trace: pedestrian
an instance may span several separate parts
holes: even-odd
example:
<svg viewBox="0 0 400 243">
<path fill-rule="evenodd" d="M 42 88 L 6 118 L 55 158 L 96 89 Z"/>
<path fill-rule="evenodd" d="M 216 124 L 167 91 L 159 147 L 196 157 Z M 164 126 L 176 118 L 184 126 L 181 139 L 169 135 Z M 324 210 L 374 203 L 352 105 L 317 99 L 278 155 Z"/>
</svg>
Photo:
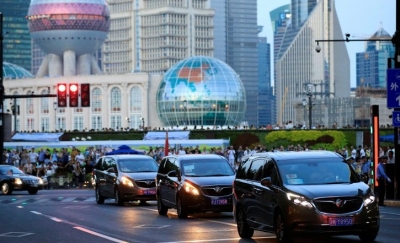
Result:
<svg viewBox="0 0 400 243">
<path fill-rule="evenodd" d="M 364 156 L 361 157 L 363 165 L 362 166 L 361 170 L 362 174 L 362 179 L 367 185 L 369 184 L 369 180 L 371 173 L 371 161 Z"/>
<path fill-rule="evenodd" d="M 234 149 L 233 150 L 233 146 L 230 146 L 229 150 L 227 151 L 229 163 L 233 169 L 234 167 L 235 169 L 235 155 L 236 153 Z"/>
<path fill-rule="evenodd" d="M 384 204 L 384 200 L 386 191 L 386 181 L 390 183 L 391 181 L 391 179 L 386 175 L 384 165 L 387 161 L 388 157 L 385 155 L 379 157 L 379 163 L 377 169 L 377 177 L 378 185 L 379 201 L 378 205 L 381 206 L 387 206 Z"/>
<path fill-rule="evenodd" d="M 32 148 L 30 152 L 28 154 L 29 158 L 29 162 L 30 160 L 31 164 L 35 164 L 35 166 L 38 160 L 38 156 L 39 157 L 38 153 L 36 153 L 35 148 Z"/>
</svg>

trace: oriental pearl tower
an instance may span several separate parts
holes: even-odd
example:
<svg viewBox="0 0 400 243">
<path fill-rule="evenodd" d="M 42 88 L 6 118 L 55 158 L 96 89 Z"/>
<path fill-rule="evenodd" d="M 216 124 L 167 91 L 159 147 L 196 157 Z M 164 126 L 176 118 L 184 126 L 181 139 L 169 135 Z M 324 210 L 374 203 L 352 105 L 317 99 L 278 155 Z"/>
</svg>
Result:
<svg viewBox="0 0 400 243">
<path fill-rule="evenodd" d="M 41 77 L 47 76 L 51 77 L 99 74 L 101 71 L 93 55 L 100 47 L 106 38 L 110 27 L 110 15 L 108 6 L 105 0 L 31 0 L 27 18 L 28 18 L 28 24 L 32 39 L 46 54 L 36 76 Z"/>
</svg>

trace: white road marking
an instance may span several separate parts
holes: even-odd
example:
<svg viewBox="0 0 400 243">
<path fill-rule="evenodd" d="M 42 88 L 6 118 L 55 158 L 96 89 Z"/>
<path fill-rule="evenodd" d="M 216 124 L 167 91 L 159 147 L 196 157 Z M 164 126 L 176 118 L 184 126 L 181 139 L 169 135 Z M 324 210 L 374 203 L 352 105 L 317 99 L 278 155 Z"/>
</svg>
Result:
<svg viewBox="0 0 400 243">
<path fill-rule="evenodd" d="M 125 241 L 124 241 L 114 238 L 98 233 L 84 228 L 82 227 L 73 227 L 76 229 L 84 232 L 87 233 L 103 238 L 114 242 L 123 243 L 129 243 Z"/>
<path fill-rule="evenodd" d="M 386 214 L 393 215 L 400 216 L 400 214 L 395 213 L 381 212 L 381 214 Z"/>
<path fill-rule="evenodd" d="M 63 220 L 53 217 L 50 217 L 51 220 L 58 222 L 63 222 Z"/>
<path fill-rule="evenodd" d="M 224 241 L 241 240 L 241 238 L 226 238 L 224 239 L 216 239 L 206 240 L 204 239 L 200 240 L 182 241 L 164 242 L 158 242 L 161 243 L 189 243 L 206 242 L 220 242 Z M 267 239 L 276 238 L 275 236 L 271 236 L 269 237 L 252 237 L 253 240 L 260 239 Z"/>
<path fill-rule="evenodd" d="M 86 202 L 93 202 L 97 199 L 95 197 L 91 197 L 85 200 L 83 201 Z"/>
<path fill-rule="evenodd" d="M 23 206 L 17 206 L 17 208 L 23 208 Z"/>
<path fill-rule="evenodd" d="M 30 211 L 30 212 L 38 215 L 42 215 L 42 213 L 35 211 Z"/>
<path fill-rule="evenodd" d="M 76 199 L 76 197 L 70 197 L 65 199 L 64 199 L 59 202 L 70 202 Z"/>
</svg>

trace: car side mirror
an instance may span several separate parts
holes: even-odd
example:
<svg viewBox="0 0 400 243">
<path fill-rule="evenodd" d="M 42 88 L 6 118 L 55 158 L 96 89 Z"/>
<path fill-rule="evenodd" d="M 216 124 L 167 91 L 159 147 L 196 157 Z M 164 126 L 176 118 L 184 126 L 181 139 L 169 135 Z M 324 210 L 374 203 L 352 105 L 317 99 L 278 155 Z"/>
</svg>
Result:
<svg viewBox="0 0 400 243">
<path fill-rule="evenodd" d="M 181 174 L 179 170 L 177 168 L 176 172 L 177 178 L 178 176 L 178 181 L 181 181 L 182 177 L 181 179 Z"/>
<path fill-rule="evenodd" d="M 271 177 L 265 177 L 267 178 L 263 178 L 260 182 L 261 182 L 261 185 L 268 187 L 272 186 L 272 182 Z"/>
<path fill-rule="evenodd" d="M 115 171 L 114 167 L 111 167 L 107 169 L 107 172 L 112 173 L 116 173 L 116 169 Z"/>
<path fill-rule="evenodd" d="M 168 174 L 169 177 L 177 177 L 177 175 L 176 171 L 170 171 Z"/>
</svg>

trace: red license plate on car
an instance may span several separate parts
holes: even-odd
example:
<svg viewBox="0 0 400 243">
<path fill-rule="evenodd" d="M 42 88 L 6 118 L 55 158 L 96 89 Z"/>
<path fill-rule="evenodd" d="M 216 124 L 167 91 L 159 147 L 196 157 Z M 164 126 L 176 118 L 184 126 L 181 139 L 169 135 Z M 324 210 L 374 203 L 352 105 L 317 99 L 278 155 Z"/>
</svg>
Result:
<svg viewBox="0 0 400 243">
<path fill-rule="evenodd" d="M 353 224 L 353 218 L 349 217 L 343 217 L 339 218 L 329 218 L 329 225 L 332 226 L 352 226 Z"/>
<path fill-rule="evenodd" d="M 228 203 L 228 199 L 212 199 L 211 201 L 211 205 L 227 205 Z"/>
<path fill-rule="evenodd" d="M 143 195 L 155 195 L 156 193 L 156 191 L 154 190 L 145 190 L 147 191 L 143 191 Z"/>
</svg>

